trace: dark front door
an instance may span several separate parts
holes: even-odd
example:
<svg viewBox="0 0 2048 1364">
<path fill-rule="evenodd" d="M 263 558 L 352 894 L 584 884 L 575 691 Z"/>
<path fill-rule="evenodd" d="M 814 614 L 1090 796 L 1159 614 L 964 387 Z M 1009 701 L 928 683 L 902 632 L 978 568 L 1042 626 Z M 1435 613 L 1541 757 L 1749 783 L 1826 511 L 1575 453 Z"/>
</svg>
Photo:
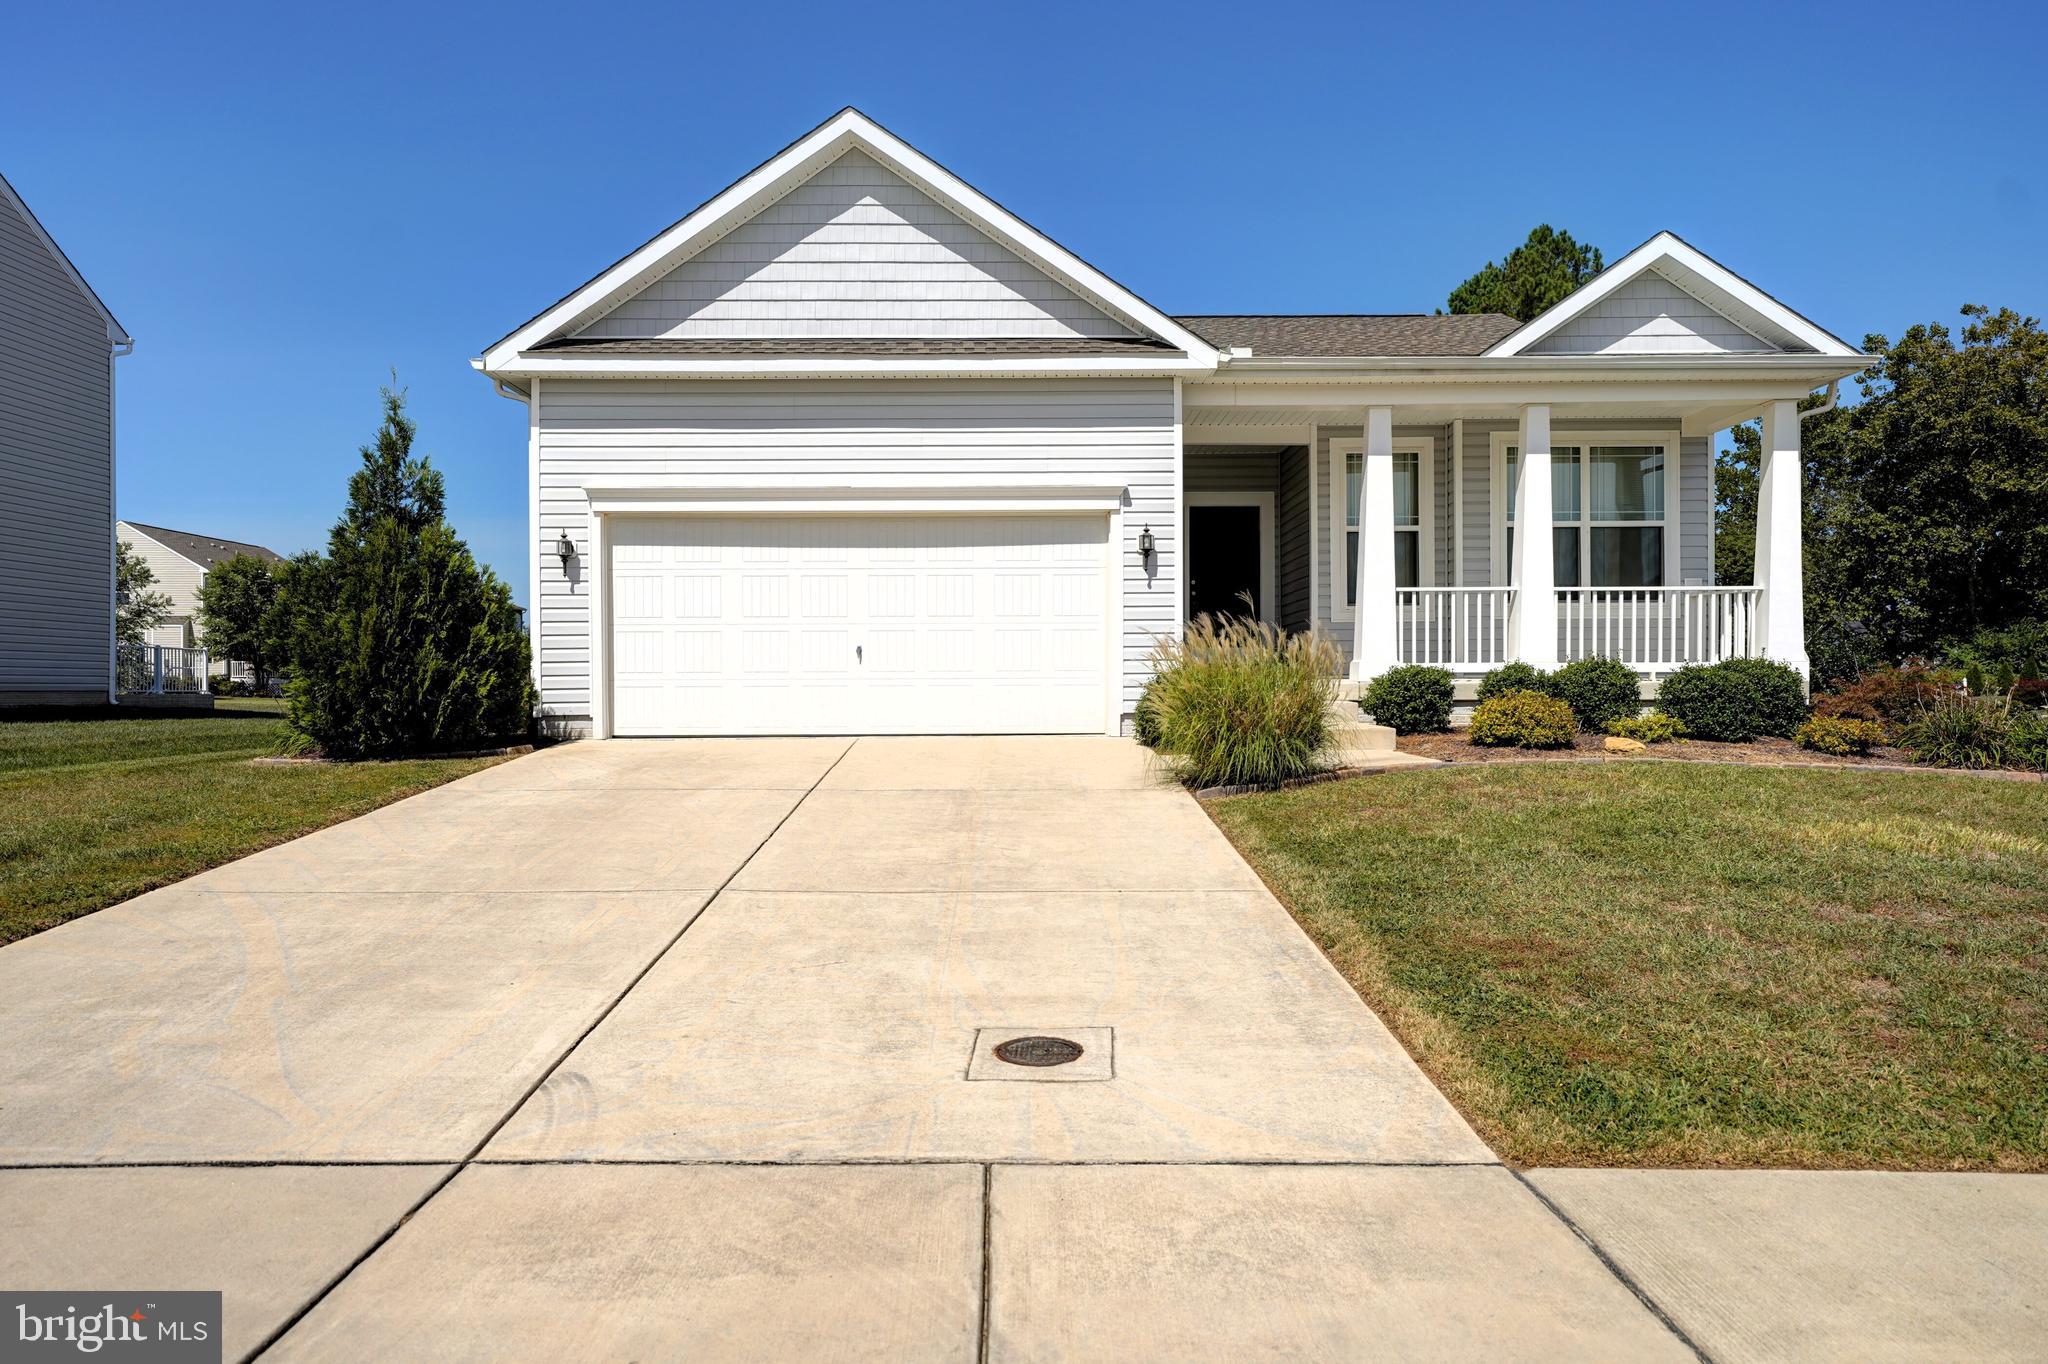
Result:
<svg viewBox="0 0 2048 1364">
<path fill-rule="evenodd" d="M 1260 509 L 1253 505 L 1239 506 L 1195 506 L 1188 509 L 1190 519 L 1189 618 L 1206 614 L 1260 617 L 1264 603 L 1259 601 L 1260 571 Z"/>
</svg>

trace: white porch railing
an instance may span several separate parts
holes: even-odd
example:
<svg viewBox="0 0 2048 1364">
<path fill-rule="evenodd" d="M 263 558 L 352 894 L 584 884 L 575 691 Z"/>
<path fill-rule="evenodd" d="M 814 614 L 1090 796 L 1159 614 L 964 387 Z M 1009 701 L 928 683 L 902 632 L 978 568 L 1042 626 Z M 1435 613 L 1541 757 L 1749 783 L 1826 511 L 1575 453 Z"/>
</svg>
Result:
<svg viewBox="0 0 2048 1364">
<path fill-rule="evenodd" d="M 1755 587 L 1632 588 L 1559 589 L 1559 658 L 1567 662 L 1590 657 L 1609 657 L 1643 671 L 1659 671 L 1693 663 L 1709 663 L 1761 653 L 1761 640 L 1757 629 L 1762 589 Z"/>
<path fill-rule="evenodd" d="M 1453 671 L 1485 671 L 1505 661 L 1507 626 L 1515 590 L 1507 587 L 1397 588 L 1396 592 L 1397 656 L 1402 663 L 1441 667 Z"/>
<path fill-rule="evenodd" d="M 204 694 L 210 691 L 208 649 L 142 644 L 120 646 L 117 655 L 117 691 L 130 694 Z"/>
</svg>

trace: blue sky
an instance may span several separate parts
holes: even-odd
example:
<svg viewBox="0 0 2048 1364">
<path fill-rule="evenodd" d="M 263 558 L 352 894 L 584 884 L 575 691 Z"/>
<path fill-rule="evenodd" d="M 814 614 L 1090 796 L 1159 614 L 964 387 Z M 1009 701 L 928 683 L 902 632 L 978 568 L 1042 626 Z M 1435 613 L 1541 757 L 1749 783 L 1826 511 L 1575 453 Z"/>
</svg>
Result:
<svg viewBox="0 0 2048 1364">
<path fill-rule="evenodd" d="M 297 549 L 320 543 L 377 416 L 377 388 L 395 366 L 470 544 L 525 596 L 525 417 L 467 365 L 481 348 L 846 103 L 856 105 L 1154 303 L 1172 311 L 1428 311 L 1464 276 L 1547 220 L 1617 255 L 1667 226 L 1849 340 L 1953 314 L 1967 300 L 2048 312 L 2048 188 L 2040 180 L 2048 117 L 2038 82 L 2048 27 L 2037 5 L 1761 6 L 1087 5 L 725 5 L 153 5 L 29 6 L 8 18 L 9 77 L 0 90 L 0 167 L 139 341 L 119 373 L 120 509 L 125 517 Z"/>
</svg>

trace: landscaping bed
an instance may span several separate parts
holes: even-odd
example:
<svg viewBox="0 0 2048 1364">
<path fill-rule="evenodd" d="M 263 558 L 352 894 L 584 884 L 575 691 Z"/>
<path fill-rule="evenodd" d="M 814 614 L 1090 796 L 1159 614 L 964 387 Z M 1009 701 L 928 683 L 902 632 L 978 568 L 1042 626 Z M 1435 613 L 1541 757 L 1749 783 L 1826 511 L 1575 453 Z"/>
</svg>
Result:
<svg viewBox="0 0 2048 1364">
<path fill-rule="evenodd" d="M 250 761 L 276 751 L 286 732 L 277 701 L 252 699 L 228 702 L 213 714 L 136 716 L 108 708 L 69 718 L 0 720 L 0 892 L 0 942 L 11 941 L 491 765 L 494 758 L 271 767 Z"/>
<path fill-rule="evenodd" d="M 1404 771 L 1216 801 L 1206 807 L 1334 962 L 1489 1141 L 1513 1162 L 1552 1164 L 2048 1170 L 2048 800 L 2035 783 L 1946 781 L 1912 773 L 1750 768 L 1694 762 L 1543 762 Z"/>
<path fill-rule="evenodd" d="M 1911 766 L 1915 759 L 1907 750 L 1878 746 L 1867 755 L 1832 756 L 1805 748 L 1788 739 L 1764 737 L 1745 743 L 1687 740 L 1658 744 L 1641 751 L 1620 753 L 1607 751 L 1605 735 L 1579 733 L 1566 748 L 1538 749 L 1491 747 L 1472 743 L 1467 730 L 1452 730 L 1446 733 L 1401 735 L 1396 746 L 1403 752 L 1453 763 L 1495 763 L 1569 761 L 1590 759 L 1699 761 L 1777 766 Z"/>
</svg>

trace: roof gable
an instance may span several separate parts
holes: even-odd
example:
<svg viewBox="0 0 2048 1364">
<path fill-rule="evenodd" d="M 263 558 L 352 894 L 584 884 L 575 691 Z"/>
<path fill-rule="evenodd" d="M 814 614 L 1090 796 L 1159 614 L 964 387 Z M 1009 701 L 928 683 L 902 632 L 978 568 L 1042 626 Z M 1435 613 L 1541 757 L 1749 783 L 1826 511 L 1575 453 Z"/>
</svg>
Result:
<svg viewBox="0 0 2048 1364">
<path fill-rule="evenodd" d="M 31 235 L 95 312 L 104 319 L 110 344 L 121 346 L 133 346 L 132 339 L 4 176 L 0 176 L 0 208 L 10 208 L 19 218 Z"/>
<path fill-rule="evenodd" d="M 246 556 L 272 563 L 281 562 L 283 557 L 262 546 L 144 524 L 124 519 L 118 524 L 148 538 L 164 548 L 204 569 L 238 556 Z"/>
<path fill-rule="evenodd" d="M 852 338 L 1134 337 L 1134 330 L 856 147 L 849 149 L 772 204 L 660 276 L 637 294 L 577 330 L 578 338 Z"/>
<path fill-rule="evenodd" d="M 1685 355 L 1803 353 L 1854 358 L 1858 351 L 1672 234 L 1663 231 L 1485 352 L 1488 357 L 1527 355 Z"/>
<path fill-rule="evenodd" d="M 1199 367 L 1214 366 L 1215 354 L 1206 342 L 859 113 L 846 109 L 487 350 L 478 366 L 488 372 L 512 366 L 520 354 L 561 338 L 757 337 L 798 326 L 793 336 L 931 336 L 931 318 L 914 327 L 882 270 L 834 280 L 851 264 L 880 264 L 912 272 L 929 265 L 945 276 L 945 287 L 963 294 L 940 336 L 961 336 L 960 323 L 982 336 L 1159 338 Z M 927 254 L 931 260 L 853 262 L 864 237 L 870 244 Z M 886 297 L 824 299 L 800 297 L 847 285 Z M 884 306 L 799 309 L 800 303 Z"/>
</svg>

